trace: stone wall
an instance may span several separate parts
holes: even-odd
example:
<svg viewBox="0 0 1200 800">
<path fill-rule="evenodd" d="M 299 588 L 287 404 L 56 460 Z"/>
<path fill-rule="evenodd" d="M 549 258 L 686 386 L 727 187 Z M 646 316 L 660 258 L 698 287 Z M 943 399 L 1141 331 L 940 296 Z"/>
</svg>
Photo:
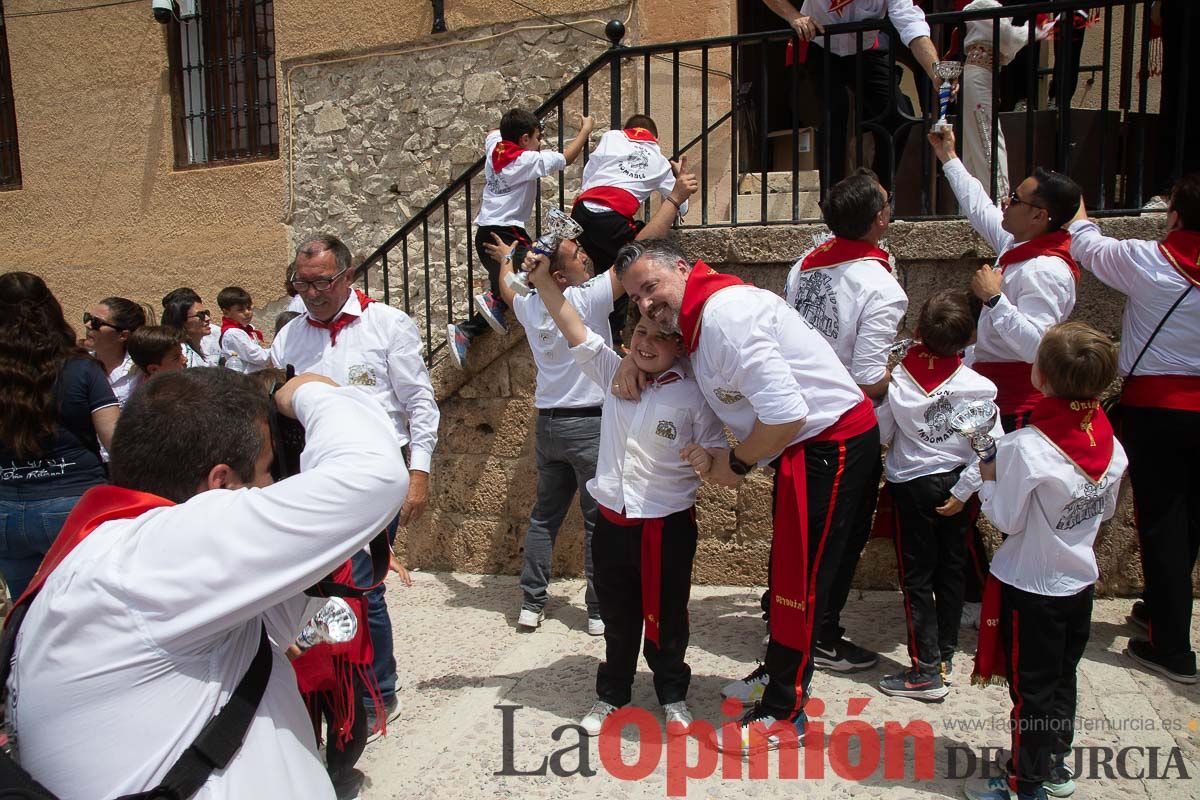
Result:
<svg viewBox="0 0 1200 800">
<path fill-rule="evenodd" d="M 442 413 L 441 437 L 434 461 L 433 496 L 429 515 L 409 530 L 402 541 L 409 564 L 425 568 L 487 573 L 517 573 L 535 485 L 532 394 L 536 371 L 521 328 L 515 324 L 507 337 L 484 337 L 472 355 L 472 371 L 464 374 L 443 363 L 433 369 Z M 770 476 L 757 469 L 738 491 L 704 485 L 697 502 L 700 537 L 693 578 L 700 583 L 763 585 L 770 539 Z M 898 277 L 910 295 L 910 323 L 924 299 L 939 288 L 967 285 L 972 270 L 995 254 L 963 222 L 893 224 L 888 243 L 899 262 Z M 687 253 L 767 288 L 781 291 L 788 266 L 819 226 L 684 231 L 678 236 Z M 1100 592 L 1110 594 L 1134 594 L 1140 587 L 1141 575 L 1127 484 L 1116 517 L 1104 526 L 1096 546 L 1101 568 Z M 1123 298 L 1084 274 L 1074 316 L 1110 333 L 1118 334 Z M 895 553 L 889 540 L 871 541 L 855 578 L 859 588 L 895 588 Z M 582 569 L 581 525 L 577 507 L 565 521 L 555 554 L 555 574 L 578 575 Z M 1162 215 L 1103 222 L 1108 233 L 1122 237 L 1154 238 L 1161 234 Z M 999 537 L 990 530 L 993 547 Z"/>
</svg>

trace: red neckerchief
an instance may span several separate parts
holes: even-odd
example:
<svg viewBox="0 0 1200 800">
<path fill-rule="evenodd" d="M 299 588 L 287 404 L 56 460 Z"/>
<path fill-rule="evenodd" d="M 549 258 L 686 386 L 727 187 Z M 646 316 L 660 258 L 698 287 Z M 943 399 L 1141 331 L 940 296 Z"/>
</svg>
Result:
<svg viewBox="0 0 1200 800">
<path fill-rule="evenodd" d="M 1159 243 L 1160 250 L 1169 263 L 1186 279 L 1194 285 L 1200 286 L 1200 232 L 1181 230 L 1175 230 L 1168 234 L 1164 242 Z"/>
<path fill-rule="evenodd" d="M 841 17 L 843 9 L 851 5 L 855 0 L 830 0 L 829 11 L 832 14 L 836 14 Z"/>
<path fill-rule="evenodd" d="M 331 347 L 336 346 L 336 339 L 339 331 L 360 317 L 345 312 L 341 312 L 329 322 L 323 322 L 313 319 L 311 316 L 307 317 L 308 324 L 314 327 L 330 330 Z M 368 305 L 376 301 L 355 287 L 354 292 L 360 304 L 360 310 L 365 311 Z"/>
<path fill-rule="evenodd" d="M 494 172 L 500 172 L 505 167 L 517 159 L 525 150 L 518 144 L 514 142 L 506 140 L 500 140 L 492 150 L 491 161 Z"/>
<path fill-rule="evenodd" d="M 962 363 L 961 354 L 950 357 L 935 356 L 922 343 L 911 346 L 901 363 L 905 370 L 927 395 L 931 395 L 939 387 L 955 375 Z"/>
<path fill-rule="evenodd" d="M 650 381 L 650 385 L 655 386 L 664 386 L 683 379 L 683 375 L 676 367 L 672 367 L 659 374 L 660 375 Z"/>
<path fill-rule="evenodd" d="M 892 271 L 889 257 L 887 252 L 876 246 L 864 241 L 833 237 L 811 251 L 801 262 L 801 271 L 833 267 L 860 260 L 870 260 L 879 262 L 889 273 Z"/>
<path fill-rule="evenodd" d="M 701 260 L 697 260 L 687 279 L 680 309 L 679 324 L 683 340 L 687 346 L 689 353 L 694 352 L 698 345 L 701 318 L 704 305 L 713 294 L 727 287 L 747 285 L 735 276 L 717 272 Z"/>
<path fill-rule="evenodd" d="M 133 519 L 152 509 L 176 505 L 172 501 L 147 493 L 110 485 L 102 485 L 91 488 L 83 494 L 70 513 L 32 580 L 24 592 L 17 600 L 14 607 L 28 601 L 34 594 L 40 590 L 48 577 L 74 549 L 78 544 L 103 523 L 119 519 Z"/>
<path fill-rule="evenodd" d="M 1070 253 L 1071 234 L 1064 230 L 1058 230 L 1032 239 L 1007 250 L 997 260 L 1002 272 L 1009 266 L 1021 263 L 1040 256 L 1050 256 L 1059 258 L 1067 265 L 1076 281 L 1080 279 L 1080 269 Z"/>
<path fill-rule="evenodd" d="M 623 129 L 623 132 L 630 140 L 635 141 L 648 142 L 657 144 L 657 140 L 653 133 L 645 128 L 637 127 Z"/>
<path fill-rule="evenodd" d="M 1033 408 L 1027 425 L 1036 429 L 1052 443 L 1095 483 L 1102 478 L 1111 462 L 1114 446 L 1114 434 L 1110 423 L 1097 400 L 1085 401 L 1071 400 L 1055 397 L 1045 397 Z"/>
<path fill-rule="evenodd" d="M 261 344 L 265 341 L 262 332 L 251 325 L 243 325 L 228 317 L 223 316 L 221 323 L 221 331 L 219 339 L 223 347 L 223 338 L 226 332 L 231 329 L 240 329 L 247 333 L 252 339 L 256 339 Z"/>
</svg>

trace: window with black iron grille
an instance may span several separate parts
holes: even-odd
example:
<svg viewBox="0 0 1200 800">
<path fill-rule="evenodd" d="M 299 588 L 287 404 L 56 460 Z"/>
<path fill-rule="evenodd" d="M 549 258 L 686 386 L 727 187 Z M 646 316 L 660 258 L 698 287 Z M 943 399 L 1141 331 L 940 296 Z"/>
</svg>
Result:
<svg viewBox="0 0 1200 800">
<path fill-rule="evenodd" d="M 21 177 L 17 133 L 17 126 L 14 106 L 3 3 L 0 1 L 0 190 L 21 188 Z"/>
<path fill-rule="evenodd" d="M 234 161 L 277 158 L 279 142 L 272 0 L 195 0 L 184 4 L 181 18 L 168 26 L 173 95 L 175 159 L 176 167 L 222 163 Z"/>
</svg>

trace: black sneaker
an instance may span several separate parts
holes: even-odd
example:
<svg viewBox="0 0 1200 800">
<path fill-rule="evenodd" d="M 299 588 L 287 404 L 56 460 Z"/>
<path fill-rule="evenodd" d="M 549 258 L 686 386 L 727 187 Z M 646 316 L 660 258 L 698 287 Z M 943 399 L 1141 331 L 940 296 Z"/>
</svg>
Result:
<svg viewBox="0 0 1200 800">
<path fill-rule="evenodd" d="M 841 672 L 851 672 L 869 669 L 875 666 L 878 660 L 877 654 L 856 645 L 843 638 L 831 644 L 815 644 L 812 649 L 814 666 L 819 669 Z"/>
<path fill-rule="evenodd" d="M 887 676 L 880 680 L 879 687 L 883 693 L 890 696 L 905 697 L 928 701 L 941 701 L 948 695 L 949 689 L 943 681 L 939 671 L 932 669 L 928 670 L 914 669 L 902 674 Z"/>
<path fill-rule="evenodd" d="M 363 701 L 366 709 L 367 743 L 374 742 L 383 732 L 383 728 L 376 716 L 374 703 L 368 699 Z M 390 723 L 399 717 L 401 710 L 399 702 L 395 695 L 391 695 L 383 700 L 386 723 Z"/>
<path fill-rule="evenodd" d="M 1136 600 L 1132 606 L 1129 614 L 1127 617 L 1127 621 L 1145 631 L 1149 631 L 1150 619 L 1150 615 L 1146 603 L 1142 600 Z"/>
<path fill-rule="evenodd" d="M 1169 679 L 1182 684 L 1196 684 L 1198 680 L 1195 662 L 1195 653 L 1189 653 L 1185 656 L 1174 659 L 1169 662 L 1156 652 L 1150 641 L 1143 639 L 1131 639 L 1124 652 L 1132 659 L 1142 665 L 1161 674 Z"/>
</svg>

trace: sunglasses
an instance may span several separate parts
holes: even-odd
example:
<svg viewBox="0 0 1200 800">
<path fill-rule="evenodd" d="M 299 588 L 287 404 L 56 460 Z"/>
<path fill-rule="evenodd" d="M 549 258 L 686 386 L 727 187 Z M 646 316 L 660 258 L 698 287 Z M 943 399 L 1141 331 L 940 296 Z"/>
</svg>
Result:
<svg viewBox="0 0 1200 800">
<path fill-rule="evenodd" d="M 1013 190 L 1008 197 L 1009 206 L 1014 206 L 1023 204 L 1043 210 L 1047 210 L 1045 206 L 1039 205 L 1023 199 L 1019 197 L 1017 190 Z"/>
<path fill-rule="evenodd" d="M 327 291 L 340 277 L 346 273 L 349 267 L 347 267 L 328 278 L 322 278 L 309 281 L 297 279 L 293 278 L 290 282 L 291 286 L 298 292 L 305 292 L 310 286 L 320 292 Z"/>
<path fill-rule="evenodd" d="M 212 316 L 210 311 L 205 310 L 195 313 L 197 314 L 189 314 L 187 318 L 190 319 L 194 318 L 198 319 L 202 322 L 206 322 L 210 320 Z"/>
<path fill-rule="evenodd" d="M 110 327 L 117 331 L 122 331 L 126 329 L 112 323 L 94 316 L 87 312 L 83 312 L 83 321 L 84 325 L 94 331 L 98 331 L 103 327 Z"/>
</svg>

